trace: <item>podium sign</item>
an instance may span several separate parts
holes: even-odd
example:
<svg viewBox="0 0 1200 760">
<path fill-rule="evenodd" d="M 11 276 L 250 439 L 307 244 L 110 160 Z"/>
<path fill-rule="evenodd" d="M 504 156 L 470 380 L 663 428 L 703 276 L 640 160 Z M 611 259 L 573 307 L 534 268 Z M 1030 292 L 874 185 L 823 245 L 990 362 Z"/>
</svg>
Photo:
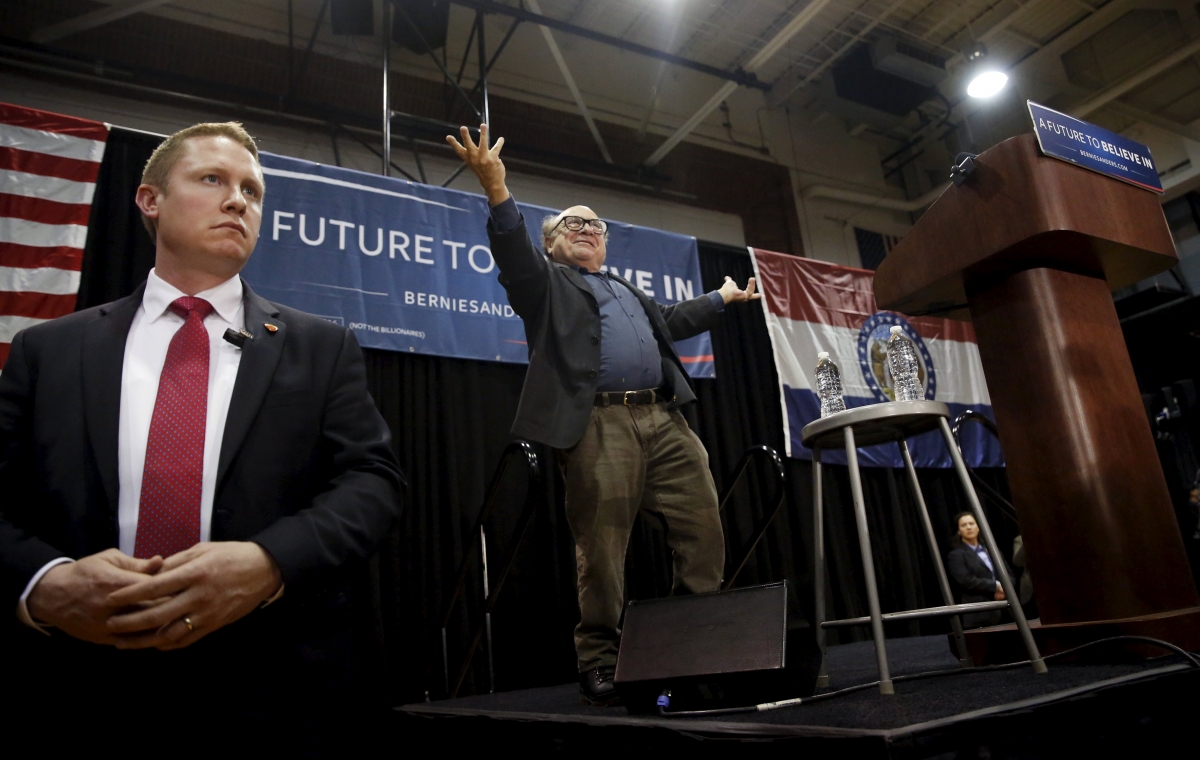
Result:
<svg viewBox="0 0 1200 760">
<path fill-rule="evenodd" d="M 1032 102 L 1027 101 L 1036 136 L 1042 153 L 1158 193 L 1164 192 L 1148 147 L 1121 135 Z"/>
</svg>

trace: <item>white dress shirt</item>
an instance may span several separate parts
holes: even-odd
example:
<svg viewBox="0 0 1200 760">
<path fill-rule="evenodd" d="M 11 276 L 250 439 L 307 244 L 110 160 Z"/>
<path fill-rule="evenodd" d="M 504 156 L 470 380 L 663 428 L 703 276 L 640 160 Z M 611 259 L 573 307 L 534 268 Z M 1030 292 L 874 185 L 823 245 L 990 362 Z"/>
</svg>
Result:
<svg viewBox="0 0 1200 760">
<path fill-rule="evenodd" d="M 134 316 L 127 338 L 122 371 L 119 423 L 118 458 L 119 491 L 118 502 L 119 550 L 133 556 L 147 444 L 161 374 L 171 340 L 185 321 L 168 308 L 173 301 L 186 295 L 159 277 L 152 268 L 141 304 Z M 215 486 L 223 432 L 241 357 L 241 350 L 222 338 L 227 329 L 244 330 L 243 286 L 239 276 L 235 276 L 215 287 L 195 295 L 215 307 L 204 323 L 209 335 L 210 361 L 200 514 L 200 542 L 210 540 Z M 31 579 L 20 598 L 17 615 L 23 622 L 41 630 L 28 613 L 26 599 L 48 569 L 73 559 L 59 558 L 42 567 Z"/>
</svg>

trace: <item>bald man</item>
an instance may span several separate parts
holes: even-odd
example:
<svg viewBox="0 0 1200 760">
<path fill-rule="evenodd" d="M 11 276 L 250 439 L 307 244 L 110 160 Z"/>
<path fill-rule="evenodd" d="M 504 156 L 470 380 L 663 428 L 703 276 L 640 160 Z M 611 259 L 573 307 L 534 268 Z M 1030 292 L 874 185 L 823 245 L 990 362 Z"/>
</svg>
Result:
<svg viewBox="0 0 1200 760">
<path fill-rule="evenodd" d="M 605 705 L 617 703 L 613 677 L 620 638 L 625 554 L 636 515 L 642 509 L 659 515 L 668 527 L 667 539 L 674 556 L 674 594 L 718 591 L 723 575 L 724 545 L 716 492 L 704 447 L 676 409 L 696 399 L 673 343 L 709 330 L 727 303 L 759 299 L 752 277 L 743 291 L 728 276 L 721 289 L 671 306 L 659 305 L 615 273 L 600 271 L 606 259 L 607 224 L 586 206 L 573 206 L 542 221 L 543 254 L 535 248 L 505 181 L 505 168 L 499 156 L 504 138 L 489 148 L 487 125 L 481 125 L 478 146 L 463 126 L 460 142 L 450 135 L 447 140 L 480 181 L 490 204 L 489 239 L 511 306 L 524 321 L 529 349 L 529 366 L 514 426 L 513 435 L 554 446 L 565 483 L 566 513 L 576 544 L 580 621 L 575 631 L 581 692 L 586 703 Z"/>
</svg>

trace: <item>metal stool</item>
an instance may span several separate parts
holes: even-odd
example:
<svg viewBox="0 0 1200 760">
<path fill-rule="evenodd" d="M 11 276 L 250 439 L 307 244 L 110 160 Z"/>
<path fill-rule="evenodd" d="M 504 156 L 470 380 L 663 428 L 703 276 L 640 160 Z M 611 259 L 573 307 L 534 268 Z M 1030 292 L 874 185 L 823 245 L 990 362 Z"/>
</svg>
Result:
<svg viewBox="0 0 1200 760">
<path fill-rule="evenodd" d="M 815 518 L 815 585 L 816 635 L 823 656 L 818 686 L 827 686 L 829 681 L 826 657 L 825 628 L 870 624 L 875 645 L 882 694 L 894 693 L 886 654 L 883 621 L 950 616 L 961 666 L 970 666 L 970 661 L 959 615 L 967 613 L 1006 608 L 1010 609 L 1027 650 L 1035 673 L 1045 673 L 1046 667 L 1034 641 L 1016 593 L 948 424 L 949 410 L 944 403 L 930 401 L 884 403 L 847 410 L 809 423 L 802 429 L 802 443 L 813 451 L 814 514 Z M 857 446 L 871 446 L 894 441 L 898 444 L 926 533 L 944 602 L 943 606 L 881 614 L 856 450 Z M 905 439 L 940 428 L 978 526 L 986 549 L 992 557 L 996 575 L 1006 596 L 1006 600 L 955 605 L 939 548 Z M 846 450 L 858 537 L 867 589 L 869 616 L 826 621 L 824 605 L 825 573 L 821 450 L 842 447 Z"/>
</svg>

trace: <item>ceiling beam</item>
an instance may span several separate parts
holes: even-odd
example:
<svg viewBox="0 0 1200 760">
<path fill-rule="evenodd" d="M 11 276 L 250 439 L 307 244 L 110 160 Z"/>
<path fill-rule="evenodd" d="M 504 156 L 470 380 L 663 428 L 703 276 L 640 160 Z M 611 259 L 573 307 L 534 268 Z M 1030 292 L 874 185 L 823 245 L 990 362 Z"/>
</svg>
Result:
<svg viewBox="0 0 1200 760">
<path fill-rule="evenodd" d="M 453 4 L 479 11 L 505 16 L 545 27 L 637 54 L 669 62 L 675 65 L 710 75 L 736 84 L 766 90 L 771 87 L 746 70 L 726 70 L 613 36 L 598 32 L 518 7 L 512 7 L 488 0 L 449 0 Z"/>
<path fill-rule="evenodd" d="M 1016 9 L 990 27 L 978 37 L 979 41 L 986 43 L 994 39 L 1002 33 L 1006 32 L 1011 25 L 1019 21 L 1033 10 L 1044 4 L 1048 0 L 1028 0 Z M 965 60 L 965 56 L 961 51 L 946 61 L 947 70 Z M 1042 46 L 1040 42 L 1034 46 L 1039 50 Z M 1025 37 L 1018 32 L 1012 32 L 1013 36 L 1018 35 Z"/>
<path fill-rule="evenodd" d="M 131 15 L 143 12 L 165 4 L 171 0 L 129 0 L 121 2 L 35 30 L 29 37 L 32 41 L 44 44 L 74 34 L 101 26 Z"/>
<path fill-rule="evenodd" d="M 539 24 L 539 28 L 564 80 L 567 85 L 586 124 L 604 160 L 608 164 L 614 163 L 612 157 L 593 119 L 582 95 L 549 28 Z M 533 13 L 541 15 L 541 11 L 537 0 L 525 0 Z"/>
<path fill-rule="evenodd" d="M 768 97 L 768 106 L 776 107 L 788 99 L 795 90 L 808 85 L 835 63 L 847 52 L 878 26 L 883 23 L 885 19 L 909 0 L 896 0 L 877 16 L 870 17 L 870 21 L 835 52 L 800 81 L 796 82 L 789 77 L 789 82 L 783 83 L 785 77 L 781 77 L 777 80 Z"/>
<path fill-rule="evenodd" d="M 797 14 L 745 64 L 744 69 L 751 76 L 766 63 L 798 33 L 806 27 L 832 0 L 812 0 Z M 727 82 L 697 111 L 690 117 L 648 157 L 644 163 L 649 167 L 654 167 L 707 117 L 714 110 L 738 88 L 735 82 Z"/>
<path fill-rule="evenodd" d="M 1081 119 L 1155 77 L 1180 64 L 1200 52 L 1200 39 L 1197 39 L 1155 63 L 1135 73 L 1097 94 L 1070 110 L 1070 115 Z"/>
<path fill-rule="evenodd" d="M 1063 53 L 1117 20 L 1143 0 L 1110 0 L 1090 14 L 1073 23 L 1040 48 L 1017 61 L 1010 71 L 1010 78 L 1023 88 L 1022 96 L 1036 101 L 1054 95 L 1047 88 L 1054 78 L 1043 75 L 1048 66 L 1062 67 L 1061 57 Z M 984 101 L 965 97 L 955 103 L 945 120 L 932 121 L 917 130 L 910 138 L 905 150 L 916 152 L 943 138 L 977 110 L 985 106 Z M 952 87 L 960 85 L 962 81 L 953 76 L 948 80 Z M 1031 0 L 1021 8 L 1027 8 L 1038 0 Z M 989 31 L 982 36 L 988 37 Z"/>
<path fill-rule="evenodd" d="M 1011 28 L 1005 28 L 1004 34 L 1013 39 L 1035 50 L 1040 48 L 1044 45 L 1040 40 L 1025 33 Z"/>
<path fill-rule="evenodd" d="M 1106 104 L 1105 108 L 1126 117 L 1195 142 L 1200 143 L 1200 128 L 1180 123 L 1118 100 L 1114 100 Z"/>
<path fill-rule="evenodd" d="M 802 191 L 802 197 L 806 200 L 821 198 L 850 203 L 869 208 L 876 208 L 911 213 L 920 211 L 934 202 L 951 185 L 947 183 L 938 186 L 919 198 L 911 200 L 896 199 L 885 195 L 877 195 L 851 190 L 821 185 L 811 186 Z"/>
</svg>

